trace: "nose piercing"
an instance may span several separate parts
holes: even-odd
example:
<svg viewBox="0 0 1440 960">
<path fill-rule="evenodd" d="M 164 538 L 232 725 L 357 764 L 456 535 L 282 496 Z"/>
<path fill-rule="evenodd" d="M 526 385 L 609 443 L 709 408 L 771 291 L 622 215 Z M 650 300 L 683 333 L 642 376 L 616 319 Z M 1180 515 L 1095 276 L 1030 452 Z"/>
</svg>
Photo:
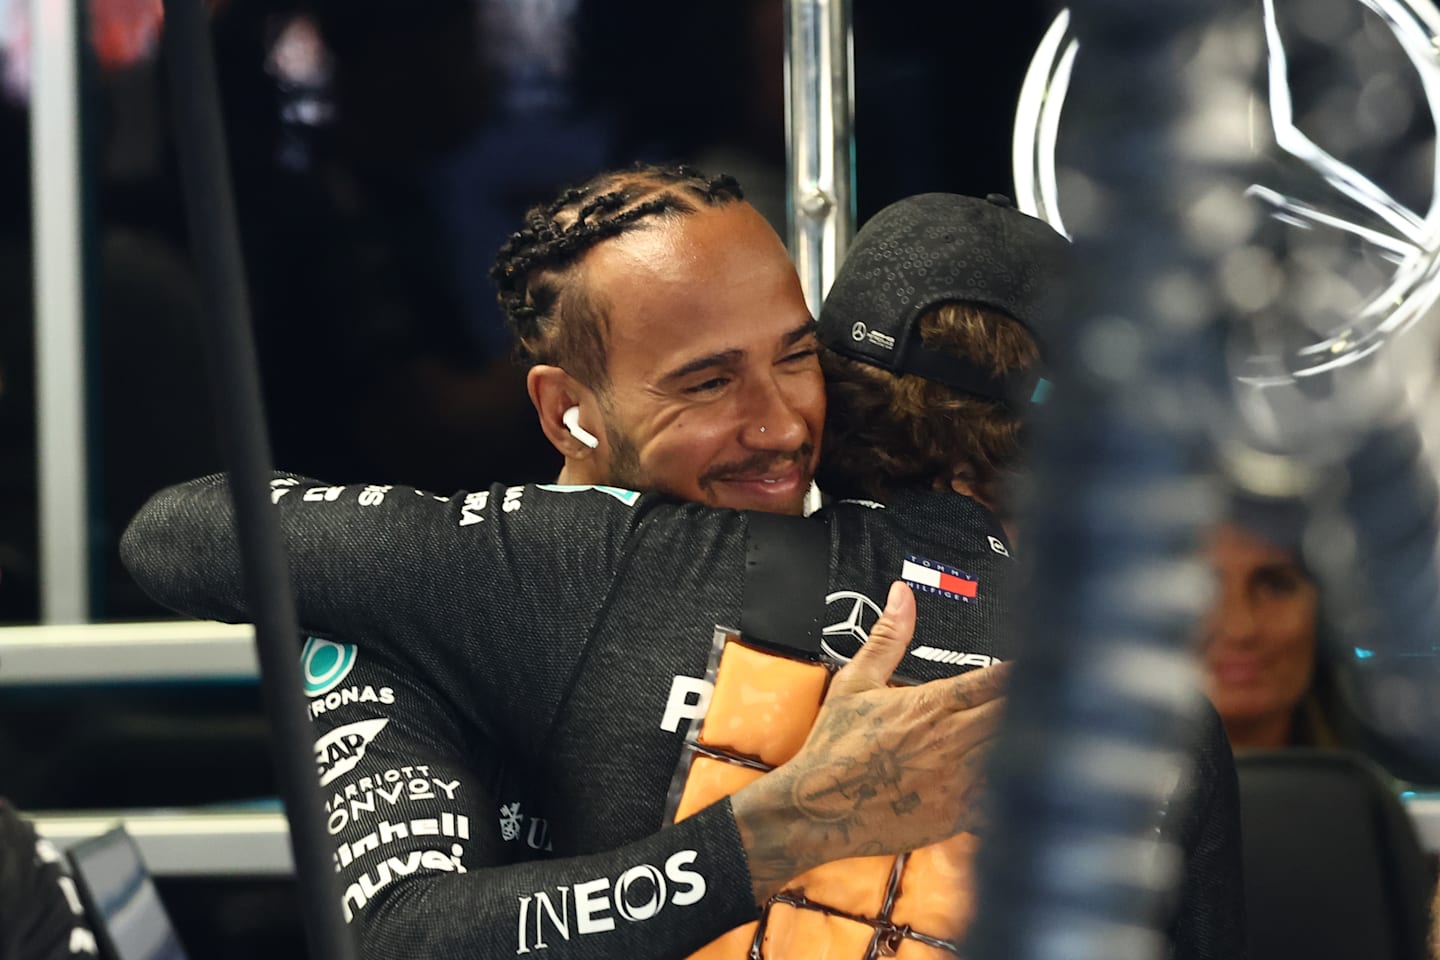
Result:
<svg viewBox="0 0 1440 960">
<path fill-rule="evenodd" d="M 760 428 L 759 432 L 763 434 L 764 433 L 766 432 L 766 428 L 762 425 Z"/>
</svg>

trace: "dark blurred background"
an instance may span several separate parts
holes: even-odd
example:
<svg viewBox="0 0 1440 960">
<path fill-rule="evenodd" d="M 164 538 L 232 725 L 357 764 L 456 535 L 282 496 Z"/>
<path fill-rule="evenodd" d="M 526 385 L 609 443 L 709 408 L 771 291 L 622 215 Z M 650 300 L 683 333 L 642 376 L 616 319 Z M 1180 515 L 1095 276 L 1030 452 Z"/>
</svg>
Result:
<svg viewBox="0 0 1440 960">
<path fill-rule="evenodd" d="M 441 489 L 552 477 L 559 465 L 536 428 L 487 274 L 495 252 L 526 206 L 595 171 L 640 160 L 681 160 L 738 176 L 755 204 L 785 233 L 783 0 L 702 0 L 691 2 L 560 0 L 212 0 L 213 25 L 272 441 L 278 465 L 337 483 L 379 479 Z M 154 488 L 219 467 L 196 333 L 200 303 L 188 257 L 160 52 L 163 30 L 160 0 L 89 0 L 84 101 L 91 396 L 95 620 L 163 616 L 129 584 L 115 559 L 114 543 L 130 515 Z M 1046 4 L 967 5 L 855 0 L 856 194 L 860 219 L 902 195 L 922 190 L 1009 191 L 1009 127 L 1021 76 L 1050 15 Z M 27 95 L 29 28 L 24 0 L 0 0 L 0 464 L 0 623 L 33 622 L 37 617 Z"/>
<path fill-rule="evenodd" d="M 526 207 L 599 170 L 640 160 L 685 161 L 711 172 L 732 172 L 783 237 L 786 205 L 783 0 L 412 0 L 211 0 L 210 7 L 274 458 L 280 467 L 338 483 L 396 481 L 438 490 L 553 478 L 560 465 L 536 427 L 487 274 L 495 253 Z M 146 620 L 169 616 L 139 593 L 118 565 L 116 542 L 128 519 L 154 489 L 222 468 L 197 333 L 203 309 L 191 266 L 168 113 L 161 0 L 83 0 L 82 146 L 89 464 L 91 552 L 88 559 L 93 620 Z M 1051 13 L 1039 0 L 982 5 L 903 0 L 854 0 L 857 196 L 859 219 L 914 191 L 1010 192 L 1009 133 L 1021 77 Z M 230 803 L 274 794 L 256 688 L 248 684 L 9 689 L 0 701 L 0 791 L 26 810 L 52 810 Z M 34 347 L 30 205 L 28 0 L 0 0 L 0 625 L 33 623 L 39 618 Z M 298 956 L 299 935 L 288 882 L 161 880 L 161 890 L 194 957 Z"/>
</svg>

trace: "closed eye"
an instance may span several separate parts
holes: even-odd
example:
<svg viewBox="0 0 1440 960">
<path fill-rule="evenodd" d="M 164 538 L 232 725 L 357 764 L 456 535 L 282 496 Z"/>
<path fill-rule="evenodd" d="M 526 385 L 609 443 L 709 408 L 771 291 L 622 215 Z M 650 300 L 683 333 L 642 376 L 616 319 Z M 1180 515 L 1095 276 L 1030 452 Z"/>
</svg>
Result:
<svg viewBox="0 0 1440 960">
<path fill-rule="evenodd" d="M 684 393 L 691 395 L 701 394 L 719 389 L 731 382 L 729 377 L 715 377 L 692 386 L 685 389 Z"/>
<path fill-rule="evenodd" d="M 781 363 L 790 363 L 805 360 L 814 357 L 818 355 L 818 349 L 814 347 L 796 351 L 783 357 Z"/>
</svg>

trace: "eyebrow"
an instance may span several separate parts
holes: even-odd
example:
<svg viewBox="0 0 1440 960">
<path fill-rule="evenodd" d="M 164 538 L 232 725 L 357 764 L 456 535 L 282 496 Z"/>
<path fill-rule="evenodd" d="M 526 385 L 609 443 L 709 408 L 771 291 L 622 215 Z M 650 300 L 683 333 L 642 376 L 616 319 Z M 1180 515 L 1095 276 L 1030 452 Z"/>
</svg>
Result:
<svg viewBox="0 0 1440 960">
<path fill-rule="evenodd" d="M 738 348 L 734 348 L 702 356 L 687 362 L 663 376 L 660 381 L 661 385 L 668 385 L 708 368 L 722 366 L 733 363 L 744 357 L 744 351 Z"/>
<path fill-rule="evenodd" d="M 659 381 L 661 385 L 668 385 L 704 370 L 733 363 L 744 357 L 744 349 L 734 348 L 705 355 L 689 361 L 662 376 Z M 817 325 L 814 320 L 808 320 L 784 335 L 781 342 L 786 346 L 790 346 L 816 333 Z"/>
<path fill-rule="evenodd" d="M 817 335 L 818 325 L 814 319 L 809 319 L 785 335 L 783 339 L 784 344 L 788 346 L 794 344 L 808 336 Z"/>
</svg>

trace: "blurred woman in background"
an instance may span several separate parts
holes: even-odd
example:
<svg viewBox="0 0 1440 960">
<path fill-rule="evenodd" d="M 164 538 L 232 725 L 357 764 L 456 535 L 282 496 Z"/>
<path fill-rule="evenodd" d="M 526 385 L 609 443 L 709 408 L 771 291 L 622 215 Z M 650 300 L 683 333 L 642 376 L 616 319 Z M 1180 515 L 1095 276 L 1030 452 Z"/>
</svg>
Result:
<svg viewBox="0 0 1440 960">
<path fill-rule="evenodd" d="M 1220 715 L 1234 749 L 1263 749 L 1290 746 L 1337 746 L 1337 741 L 1322 709 L 1323 671 L 1317 684 L 1318 593 L 1315 582 L 1305 570 L 1295 550 L 1274 544 L 1235 524 L 1223 524 L 1210 539 L 1207 552 L 1217 578 L 1216 600 L 1205 622 L 1201 648 L 1207 692 Z"/>
</svg>

